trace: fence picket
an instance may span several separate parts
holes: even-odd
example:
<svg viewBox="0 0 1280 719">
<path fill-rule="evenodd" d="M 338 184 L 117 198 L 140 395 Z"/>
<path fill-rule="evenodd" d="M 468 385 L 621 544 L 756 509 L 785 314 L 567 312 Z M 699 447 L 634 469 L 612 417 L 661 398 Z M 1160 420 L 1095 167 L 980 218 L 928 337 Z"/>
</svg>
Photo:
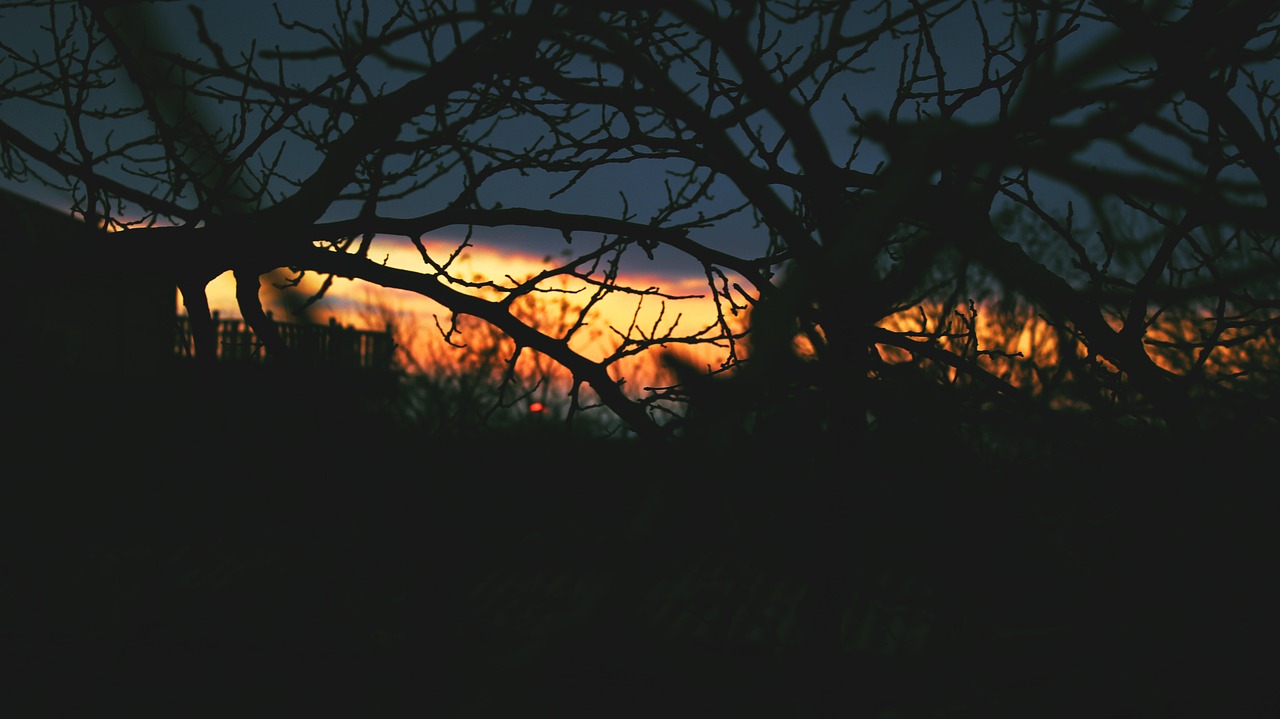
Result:
<svg viewBox="0 0 1280 719">
<path fill-rule="evenodd" d="M 391 368 L 395 345 L 390 325 L 382 332 L 356 329 L 342 326 L 333 318 L 325 325 L 284 322 L 275 322 L 268 311 L 268 318 L 274 322 L 284 344 L 304 361 L 360 369 L 386 370 Z M 221 361 L 249 361 L 260 362 L 269 359 L 270 354 L 245 321 L 238 319 L 221 319 L 215 311 L 212 316 L 216 337 L 217 359 Z M 176 319 L 174 351 L 178 357 L 194 357 L 194 345 L 189 317 L 179 315 Z"/>
</svg>

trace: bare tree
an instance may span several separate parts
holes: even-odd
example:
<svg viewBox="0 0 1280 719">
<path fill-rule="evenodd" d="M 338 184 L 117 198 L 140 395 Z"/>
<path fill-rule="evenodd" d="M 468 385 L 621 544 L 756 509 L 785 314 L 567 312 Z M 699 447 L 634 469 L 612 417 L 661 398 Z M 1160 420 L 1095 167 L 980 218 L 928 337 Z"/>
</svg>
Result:
<svg viewBox="0 0 1280 719">
<path fill-rule="evenodd" d="M 117 231 L 107 236 L 125 267 L 156 263 L 181 287 L 194 321 L 208 320 L 203 285 L 228 269 L 236 273 L 241 312 L 271 342 L 259 298 L 261 276 L 282 266 L 416 292 L 500 330 L 516 352 L 536 352 L 556 362 L 637 434 L 658 438 L 681 426 L 662 409 L 704 392 L 707 417 L 742 419 L 742 432 L 795 424 L 843 438 L 891 424 L 905 396 L 945 397 L 962 411 L 1005 406 L 1022 416 L 1097 410 L 1159 426 L 1196 429 L 1213 422 L 1276 423 L 1280 168 L 1277 150 L 1276 11 L 1273 3 L 987 2 L 976 0 L 613 2 L 341 2 L 319 14 L 311 4 L 280 4 L 276 26 L 255 35 L 193 6 L 24 0 L 4 3 L 0 140 L 6 181 L 65 193 L 76 216 Z M 452 230 L 460 251 L 512 229 L 562 237 L 566 253 L 529 279 L 458 274 L 451 256 L 427 251 L 423 237 Z M 656 323 L 619 327 L 613 353 L 593 360 L 570 345 L 602 298 L 624 295 L 670 308 Z M 717 366 L 676 365 L 682 386 L 639 388 L 609 371 L 627 356 L 683 345 L 719 348 Z M 683 294 L 626 281 L 650 261 L 703 275 L 716 319 L 702 327 L 675 320 Z M 579 287 L 578 319 L 553 328 L 533 326 L 514 308 L 565 279 Z M 420 268 L 389 267 L 379 252 L 388 238 L 402 238 L 420 249 Z M 1034 323 L 1040 349 L 1018 348 L 1007 321 Z M 734 375 L 730 382 L 702 382 L 706 374 Z M 750 314 L 750 336 L 736 319 Z"/>
<path fill-rule="evenodd" d="M 226 7 L 103 0 L 0 0 L 0 178 L 29 197 L 61 196 L 111 250 L 110 276 L 131 283 L 157 268 L 182 290 L 201 357 L 213 357 L 207 283 L 232 270 L 242 314 L 275 355 L 287 355 L 263 310 L 264 276 L 276 270 L 351 278 L 433 299 L 453 315 L 428 328 L 471 350 L 481 371 L 497 373 L 493 408 L 533 394 L 512 369 L 532 356 L 555 363 L 568 378 L 566 415 L 601 404 L 639 437 L 748 443 L 710 458 L 708 493 L 748 466 L 735 516 L 780 516 L 778 533 L 802 534 L 808 637 L 828 644 L 811 654 L 814 686 L 841 686 L 834 660 L 851 561 L 865 578 L 910 553 L 947 592 L 935 625 L 982 635 L 984 618 L 1021 600 L 1019 580 L 1046 559 L 1001 532 L 1036 524 L 1035 512 L 962 516 L 950 501 L 965 492 L 929 468 L 975 446 L 1015 469 L 1036 430 L 1080 426 L 1157 432 L 1219 450 L 1246 431 L 1276 433 L 1280 417 L 1280 24 L 1275 0 L 867 0 L 356 0 L 279 2 L 266 26 L 228 15 Z M 1236 545 L 1194 566 L 1211 578 L 1234 582 L 1265 544 L 1216 506 L 1198 534 L 1183 532 L 1178 511 L 1165 512 L 1127 554 L 1114 549 L 1125 528 L 1109 523 L 1077 547 L 1053 534 L 1056 564 L 1107 581 L 1161 551 L 1177 558 L 1164 579 L 1180 597 L 1196 540 L 1231 530 Z M 1068 583 L 1045 582 L 1093 608 L 1071 627 L 1133 630 L 1130 643 L 1184 635 L 1191 621 L 1162 605 L 1158 589 L 1116 612 Z M 844 457 L 892 458 L 902 483 L 860 483 L 834 498 L 830 467 Z M 460 260 L 471 248 L 521 245 L 546 258 L 538 272 L 475 271 Z M 1238 605 L 1218 597 L 1183 601 L 1181 612 L 1221 617 L 1270 618 L 1259 591 L 1243 591 Z M 584 351 L 579 338 L 600 328 L 602 305 L 619 297 L 633 302 L 632 320 L 607 327 L 613 345 L 600 357 Z M 637 381 L 624 364 L 642 356 L 664 356 L 675 381 Z M 1041 658 L 1057 674 L 1099 658 L 1097 645 L 1070 656 L 1051 647 Z M 1222 659 L 1218 630 L 1194 635 L 1199 658 Z M 646 279 L 666 272 L 706 278 L 699 292 Z M 573 296 L 552 322 L 528 305 Z M 418 252 L 412 268 L 385 261 L 395 246 Z M 771 472 L 797 478 L 785 491 L 753 481 Z M 1013 650 L 995 674 L 1012 675 L 1029 663 Z M 1078 688 L 1063 680 L 1045 691 L 1068 695 Z M 940 481 L 918 493 L 918 474 Z"/>
</svg>

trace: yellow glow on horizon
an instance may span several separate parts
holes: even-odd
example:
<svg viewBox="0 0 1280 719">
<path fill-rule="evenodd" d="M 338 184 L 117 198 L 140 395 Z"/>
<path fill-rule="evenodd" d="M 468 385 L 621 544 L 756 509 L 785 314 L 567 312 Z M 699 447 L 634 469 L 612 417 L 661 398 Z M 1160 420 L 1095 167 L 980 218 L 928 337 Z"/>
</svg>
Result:
<svg viewBox="0 0 1280 719">
<path fill-rule="evenodd" d="M 878 325 L 958 356 L 1035 395 L 1060 366 L 1059 332 L 1030 306 L 993 300 L 947 308 L 938 303 L 903 310 L 882 320 Z M 423 370 L 446 367 L 465 368 L 479 347 L 495 348 L 505 359 L 513 347 L 486 325 L 464 317 L 452 342 L 469 345 L 472 357 L 445 342 L 438 327 L 449 328 L 451 314 L 441 305 L 416 293 L 379 287 L 362 281 L 334 278 L 324 300 L 312 306 L 307 319 L 325 324 L 332 318 L 345 326 L 378 331 L 392 325 L 408 366 Z M 717 323 L 716 305 L 704 278 L 634 274 L 618 277 L 618 285 L 639 289 L 658 287 L 666 294 L 690 297 L 676 300 L 609 291 L 592 306 L 584 326 L 572 337 L 570 348 L 596 362 L 617 350 L 627 332 L 634 338 L 694 334 Z M 1152 361 L 1167 371 L 1183 375 L 1198 368 L 1210 379 L 1226 379 L 1259 367 L 1280 366 L 1280 336 L 1273 332 L 1245 338 L 1238 329 L 1228 329 L 1212 340 L 1216 319 L 1205 312 L 1198 315 L 1165 313 L 1146 328 L 1144 346 Z M 507 288 L 558 265 L 554 258 L 478 245 L 464 248 L 449 266 L 449 275 L 464 282 L 491 282 Z M 512 306 L 517 317 L 550 336 L 560 337 L 597 289 L 579 278 L 559 276 L 540 283 L 539 291 Z M 611 364 L 610 372 L 635 397 L 646 387 L 667 386 L 674 381 L 659 359 L 663 352 L 675 353 L 696 366 L 719 369 L 727 358 L 726 346 L 669 343 Z M 291 278 L 282 270 L 264 280 L 260 296 L 277 319 L 293 320 L 289 309 L 320 289 L 324 276 L 307 272 L 297 287 L 284 290 L 273 288 Z M 370 257 L 376 262 L 430 275 L 435 273 L 408 242 L 376 242 Z M 228 272 L 208 285 L 210 306 L 227 318 L 238 318 L 233 276 Z M 568 385 L 566 370 L 528 351 L 520 356 L 518 370 Z M 424 239 L 423 244 L 433 261 L 441 263 L 459 248 L 455 241 Z M 495 288 L 453 283 L 455 290 L 491 300 L 502 295 Z M 913 361 L 908 351 L 879 343 L 880 354 L 890 363 Z M 749 322 L 746 313 L 724 318 L 737 333 Z M 937 364 L 940 380 L 955 381 L 957 369 Z M 813 354 L 807 339 L 797 335 L 795 345 L 801 355 Z M 1107 372 L 1119 371 L 1109 361 L 1099 358 L 1088 360 Z M 1077 343 L 1070 350 L 1083 359 L 1086 349 Z M 1215 346 L 1202 358 L 1200 346 L 1207 341 Z M 1107 318 L 1112 327 L 1120 327 L 1118 317 Z"/>
<path fill-rule="evenodd" d="M 997 301 L 975 303 L 976 317 L 971 319 L 978 346 L 967 352 L 969 318 L 952 314 L 946 317 L 940 304 L 928 305 L 923 308 L 915 307 L 892 315 L 879 322 L 880 327 L 901 333 L 919 333 L 912 339 L 935 342 L 942 348 L 976 362 L 979 366 L 1021 388 L 1036 392 L 1046 371 L 1054 369 L 1061 361 L 1057 330 L 1032 308 L 1024 306 L 1008 307 Z M 1206 310 L 1196 314 L 1162 313 L 1145 328 L 1143 348 L 1154 364 L 1172 374 L 1185 375 L 1201 360 L 1202 346 L 1220 320 Z M 1213 346 L 1200 368 L 1206 378 L 1217 380 L 1243 375 L 1259 367 L 1280 367 L 1280 336 L 1273 332 L 1245 336 L 1237 329 L 1228 329 L 1211 342 Z M 892 346 L 877 345 L 887 362 L 910 361 L 909 352 Z M 1110 373 L 1119 370 L 1103 357 L 1093 359 Z M 1114 330 L 1123 328 L 1123 320 L 1109 315 L 1107 320 Z M 1086 358 L 1086 347 L 1077 344 L 1073 349 L 1078 358 Z M 936 340 L 919 335 L 938 332 L 939 325 L 944 330 Z"/>
<path fill-rule="evenodd" d="M 615 351 L 629 331 L 632 337 L 695 334 L 717 323 L 717 314 L 705 278 L 626 274 L 618 278 L 618 284 L 642 290 L 659 287 L 664 293 L 690 298 L 675 300 L 609 291 L 592 306 L 584 326 L 575 332 L 569 347 L 597 362 Z M 340 324 L 367 330 L 382 330 L 389 324 L 395 328 L 398 340 L 418 367 L 431 367 L 457 354 L 448 347 L 436 326 L 449 328 L 450 312 L 434 301 L 409 291 L 389 289 L 361 281 L 335 277 L 323 300 L 311 306 L 307 319 L 323 323 L 334 317 Z M 506 288 L 558 265 L 556 258 L 477 245 L 464 248 L 448 267 L 449 275 L 467 282 L 491 281 Z M 535 303 L 524 302 L 515 307 L 518 318 L 558 337 L 592 296 L 595 288 L 580 279 L 559 277 L 540 284 Z M 321 289 L 325 276 L 308 271 L 296 287 L 281 290 L 274 287 L 294 278 L 287 270 L 279 270 L 261 280 L 260 299 L 277 320 L 298 321 L 289 310 Z M 652 350 L 614 364 L 614 376 L 627 379 L 628 389 L 668 382 Z M 435 275 L 410 242 L 376 241 L 368 257 L 388 266 Z M 233 273 L 227 271 L 205 287 L 211 309 L 224 318 L 240 318 Z M 718 367 L 725 359 L 725 349 L 706 345 L 690 346 L 674 343 L 665 347 L 691 361 Z M 458 242 L 424 238 L 423 245 L 434 262 L 442 263 L 458 248 Z M 492 289 L 453 284 L 455 290 L 495 300 L 500 294 Z M 726 316 L 738 332 L 747 318 Z"/>
</svg>

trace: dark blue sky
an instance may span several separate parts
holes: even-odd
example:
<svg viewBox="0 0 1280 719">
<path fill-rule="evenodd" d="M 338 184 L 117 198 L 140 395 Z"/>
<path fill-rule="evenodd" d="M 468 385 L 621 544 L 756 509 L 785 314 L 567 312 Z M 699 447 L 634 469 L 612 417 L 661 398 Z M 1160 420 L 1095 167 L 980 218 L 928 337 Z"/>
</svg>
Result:
<svg viewBox="0 0 1280 719">
<path fill-rule="evenodd" d="M 567 176 L 544 173 L 508 174 L 489 181 L 480 195 L 483 200 L 502 204 L 617 216 L 623 208 L 622 192 L 639 220 L 646 221 L 665 198 L 665 170 L 686 168 L 682 163 L 642 161 L 595 170 L 570 190 L 552 198 Z M 858 71 L 843 74 L 832 82 L 812 115 L 834 157 L 845 158 L 855 141 L 854 122 L 841 97 L 847 97 L 863 116 L 887 112 L 898 84 L 905 40 L 884 40 L 854 64 Z M 323 46 L 324 39 L 302 28 L 287 31 L 279 26 L 270 3 L 247 0 L 221 0 L 193 3 L 202 10 L 212 35 L 232 59 L 255 45 L 259 52 L 275 47 L 298 49 Z M 933 40 L 945 64 L 948 88 L 957 88 L 980 79 L 983 41 L 970 9 L 963 7 L 938 26 Z M 154 14 L 170 47 L 206 59 L 209 52 L 193 42 L 194 28 L 188 2 L 156 3 Z M 745 213 L 694 232 L 693 237 L 711 246 L 732 251 L 763 246 L 762 232 L 753 228 Z M 476 236 L 523 253 L 556 254 L 566 247 L 559 233 L 513 228 L 483 230 Z M 10 10 L 3 20 L 3 41 L 17 47 L 47 45 L 48 39 L 39 26 L 49 21 L 48 8 Z M 46 142 L 62 126 L 58 117 L 18 101 L 0 103 L 0 118 Z M 333 4 L 308 0 L 287 0 L 277 3 L 284 18 L 328 32 L 337 20 Z M 456 187 L 446 180 L 409 200 L 385 203 L 379 212 L 393 216 L 412 216 L 436 209 L 453 198 Z M 311 87 L 341 68 L 335 59 L 286 63 L 286 77 L 290 82 Z M 541 132 L 537 125 L 517 120 L 508 122 L 494 134 L 500 143 L 515 149 L 533 143 Z M 292 176 L 303 177 L 320 161 L 318 154 L 295 141 L 286 148 L 282 165 Z M 1037 178 L 1037 195 L 1045 207 L 1061 212 L 1072 195 L 1063 187 L 1045 178 Z M 385 81 L 389 90 L 409 76 L 371 58 L 360 67 L 372 85 Z M 692 265 L 669 252 L 659 254 L 653 264 L 637 253 L 638 270 L 688 273 Z M 1065 61 L 1101 39 L 1096 28 L 1088 23 L 1060 45 Z M 957 117 L 977 124 L 991 119 L 995 110 L 995 93 L 987 93 L 968 105 Z M 715 185 L 715 200 L 703 208 L 709 212 L 736 204 L 741 199 L 735 188 L 722 180 Z M 861 145 L 854 169 L 873 171 L 885 156 L 872 142 Z M 1184 150 L 1158 133 L 1140 128 L 1146 144 L 1161 154 L 1176 155 Z M 1117 148 L 1099 144 L 1090 150 L 1091 162 L 1123 165 L 1128 161 Z M 67 199 L 29 182 L 15 189 L 50 204 L 66 207 Z M 96 96 L 101 103 L 133 102 L 123 83 Z M 993 32 L 999 23 L 1002 3 L 980 5 Z M 325 219 L 345 219 L 355 214 L 354 202 L 333 207 Z M 147 128 L 107 126 L 118 143 Z M 371 26 L 377 26 L 389 11 L 386 3 L 372 2 Z M 856 10 L 849 15 L 858 29 L 870 26 L 880 18 L 862 15 Z M 785 35 L 778 50 L 788 50 L 804 41 L 803 33 Z M 774 134 L 768 116 L 752 117 L 767 138 Z M 406 42 L 404 53 L 424 57 L 420 49 Z M 274 149 L 269 142 L 260 154 L 266 158 Z M 221 108 L 210 104 L 206 110 L 216 117 Z M 697 78 L 689 77 L 676 80 L 692 86 Z M 440 234 L 461 236 L 461 227 Z M 910 117 L 910 105 L 903 108 L 903 117 Z"/>
</svg>

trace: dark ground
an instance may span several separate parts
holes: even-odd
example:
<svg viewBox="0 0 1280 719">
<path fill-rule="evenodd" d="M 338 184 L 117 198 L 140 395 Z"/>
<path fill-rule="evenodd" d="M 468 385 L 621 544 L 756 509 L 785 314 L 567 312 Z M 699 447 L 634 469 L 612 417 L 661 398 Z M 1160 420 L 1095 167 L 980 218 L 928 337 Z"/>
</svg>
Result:
<svg viewBox="0 0 1280 719">
<path fill-rule="evenodd" d="M 1071 449 L 999 465 L 956 456 L 954 447 L 904 441 L 816 458 L 799 446 L 716 450 L 503 436 L 446 442 L 344 426 L 315 406 L 264 415 L 259 407 L 199 420 L 173 414 L 157 422 L 156 403 L 119 390 L 19 408 L 4 502 L 5 584 L 0 597 L 8 702 L 38 700 L 20 716 L 68 716 L 69 707 L 173 716 L 285 715 L 318 709 L 360 716 L 501 717 L 629 716 L 1124 717 L 1280 715 L 1276 671 L 1274 471 L 1256 463 L 1272 451 L 1255 440 L 1237 447 L 1056 437 L 1046 443 Z"/>
</svg>

